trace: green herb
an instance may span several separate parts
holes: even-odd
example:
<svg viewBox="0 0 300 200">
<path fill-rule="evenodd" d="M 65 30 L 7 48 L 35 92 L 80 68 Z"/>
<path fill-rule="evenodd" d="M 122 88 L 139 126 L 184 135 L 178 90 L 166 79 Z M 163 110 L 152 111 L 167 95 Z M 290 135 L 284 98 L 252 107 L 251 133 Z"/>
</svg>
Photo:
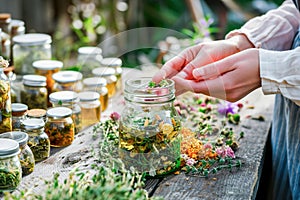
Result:
<svg viewBox="0 0 300 200">
<path fill-rule="evenodd" d="M 16 156 L 15 158 L 1 159 L 0 162 L 0 191 L 12 191 L 16 189 L 19 184 L 21 180 L 21 172 L 20 174 L 21 168 L 19 164 L 18 159 Z"/>
<path fill-rule="evenodd" d="M 43 160 L 49 157 L 50 153 L 50 141 L 46 134 L 41 135 L 37 135 L 35 136 L 31 134 L 33 133 L 27 132 L 29 136 L 28 142 L 28 146 L 29 146 L 34 156 L 35 161 L 38 162 Z"/>
<path fill-rule="evenodd" d="M 152 88 L 165 87 L 170 84 L 168 82 L 168 81 L 164 79 L 162 80 L 158 83 L 158 84 L 153 81 L 150 81 L 148 85 L 149 88 Z"/>
</svg>

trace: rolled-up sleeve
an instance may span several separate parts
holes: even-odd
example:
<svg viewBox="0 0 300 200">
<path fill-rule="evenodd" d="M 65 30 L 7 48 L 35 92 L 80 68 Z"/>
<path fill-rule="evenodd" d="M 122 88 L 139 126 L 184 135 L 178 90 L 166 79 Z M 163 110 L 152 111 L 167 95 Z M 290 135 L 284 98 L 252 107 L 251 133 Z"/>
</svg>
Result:
<svg viewBox="0 0 300 200">
<path fill-rule="evenodd" d="M 296 48 L 297 49 L 286 51 L 273 51 L 261 49 L 259 50 L 260 64 L 260 76 L 262 80 L 262 89 L 265 94 L 271 94 L 280 93 L 287 98 L 290 99 L 300 106 L 300 64 L 299 66 L 300 60 L 300 47 Z"/>
<path fill-rule="evenodd" d="M 272 10 L 261 16 L 253 18 L 246 23 L 238 30 L 231 31 L 225 38 L 229 38 L 235 35 L 240 34 L 245 34 L 255 47 L 258 47 L 271 50 L 286 50 L 290 49 L 292 44 L 293 38 L 299 27 L 300 21 L 300 14 L 299 12 L 291 0 L 286 0 L 279 8 Z"/>
</svg>

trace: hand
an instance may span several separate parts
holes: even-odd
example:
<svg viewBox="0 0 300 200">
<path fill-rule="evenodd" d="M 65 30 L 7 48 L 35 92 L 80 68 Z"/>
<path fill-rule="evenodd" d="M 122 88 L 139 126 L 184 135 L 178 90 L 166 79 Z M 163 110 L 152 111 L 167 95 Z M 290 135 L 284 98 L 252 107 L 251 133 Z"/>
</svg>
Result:
<svg viewBox="0 0 300 200">
<path fill-rule="evenodd" d="M 178 55 L 166 63 L 158 73 L 157 72 L 153 78 L 153 82 L 159 82 L 163 79 L 175 77 L 178 77 L 189 80 L 193 80 L 194 78 L 192 74 L 193 70 L 202 66 L 222 59 L 228 56 L 236 53 L 247 48 L 253 47 L 252 43 L 248 39 L 245 35 L 241 34 L 242 35 L 236 35 L 229 39 L 209 42 L 205 42 L 191 47 L 186 49 Z"/>
<path fill-rule="evenodd" d="M 193 74 L 194 80 L 188 80 L 177 76 L 172 78 L 176 84 L 176 94 L 178 95 L 183 93 L 187 91 L 192 91 L 197 93 L 201 93 L 234 102 L 242 98 L 255 89 L 261 86 L 261 82 L 259 70 L 259 49 L 252 48 L 238 53 L 230 56 L 223 59 L 199 68 L 193 70 Z"/>
</svg>

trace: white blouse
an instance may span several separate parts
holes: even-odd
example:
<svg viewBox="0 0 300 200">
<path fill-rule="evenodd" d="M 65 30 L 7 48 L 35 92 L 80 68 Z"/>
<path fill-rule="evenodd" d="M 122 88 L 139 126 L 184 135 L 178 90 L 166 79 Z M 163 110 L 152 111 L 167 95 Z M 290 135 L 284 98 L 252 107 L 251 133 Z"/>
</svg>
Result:
<svg viewBox="0 0 300 200">
<path fill-rule="evenodd" d="M 287 50 L 291 48 L 293 40 L 300 24 L 300 14 L 292 1 L 293 0 L 287 0 L 278 8 L 268 12 L 264 15 L 249 20 L 241 29 L 232 31 L 225 37 L 228 38 L 238 34 L 245 34 L 255 47 L 260 48 L 259 52 L 260 62 L 260 76 L 262 80 L 262 89 L 265 94 L 271 94 L 280 93 L 284 96 L 290 99 L 300 106 L 300 47 L 293 50 Z"/>
</svg>

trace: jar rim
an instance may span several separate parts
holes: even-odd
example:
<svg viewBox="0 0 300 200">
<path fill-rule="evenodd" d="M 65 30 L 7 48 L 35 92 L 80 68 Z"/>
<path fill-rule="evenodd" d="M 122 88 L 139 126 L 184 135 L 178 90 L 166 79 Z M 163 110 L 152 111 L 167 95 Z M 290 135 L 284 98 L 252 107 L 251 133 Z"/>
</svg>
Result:
<svg viewBox="0 0 300 200">
<path fill-rule="evenodd" d="M 82 92 L 78 93 L 79 98 L 81 102 L 93 101 L 98 100 L 99 100 L 100 96 L 100 94 L 96 92 L 88 91 L 84 91 L 86 92 Z"/>
<path fill-rule="evenodd" d="M 19 147 L 19 143 L 12 139 L 6 138 L 0 138 L 0 158 L 4 158 L 11 157 L 17 155 L 20 151 Z"/>
<path fill-rule="evenodd" d="M 84 46 L 79 48 L 77 49 L 79 50 L 77 50 L 79 54 L 89 55 L 91 54 L 93 55 L 98 54 L 102 54 L 102 49 L 98 47 L 90 46 Z"/>
<path fill-rule="evenodd" d="M 18 142 L 19 144 L 19 146 L 25 146 L 23 145 L 27 144 L 28 136 L 28 134 L 24 132 L 20 131 L 10 131 L 12 132 L 7 132 L 0 134 L 0 138 L 7 138 L 12 139 Z"/>
<path fill-rule="evenodd" d="M 114 68 L 110 67 L 99 67 L 97 68 L 96 68 L 92 70 L 92 74 L 95 76 L 104 77 L 108 76 L 115 75 L 116 72 Z"/>
<path fill-rule="evenodd" d="M 103 58 L 100 62 L 103 67 L 118 67 L 122 65 L 122 60 L 120 58 L 114 57 L 106 57 L 108 58 Z"/>
<path fill-rule="evenodd" d="M 173 101 L 175 98 L 175 83 L 173 80 L 169 79 L 165 79 L 165 85 L 164 85 L 160 87 L 149 87 L 149 83 L 152 81 L 152 77 L 141 77 L 139 78 L 129 79 L 125 81 L 125 85 L 124 94 L 125 100 L 134 102 L 138 103 L 149 104 L 153 104 L 166 102 Z"/>
<path fill-rule="evenodd" d="M 54 92 L 49 95 L 49 101 L 52 103 L 59 103 L 57 102 L 67 103 L 78 102 L 79 100 L 78 94 L 76 92 L 70 91 L 57 91 L 59 92 Z"/>
<path fill-rule="evenodd" d="M 61 83 L 69 83 L 76 82 L 82 80 L 83 75 L 82 74 L 82 73 L 74 71 L 59 71 L 61 72 L 54 73 L 52 76 L 52 77 L 56 82 Z"/>
<path fill-rule="evenodd" d="M 56 60 L 36 60 L 38 61 L 34 61 L 32 65 L 35 69 L 44 70 L 50 70 L 59 69 L 63 67 L 63 62 Z"/>
<path fill-rule="evenodd" d="M 38 118 L 46 116 L 46 111 L 45 109 L 41 109 L 35 108 L 37 109 L 32 109 L 28 110 L 26 114 L 27 114 L 28 117 L 31 117 Z"/>
<path fill-rule="evenodd" d="M 99 77 L 89 77 L 91 78 L 86 78 L 83 80 L 83 84 L 87 86 L 106 86 L 107 84 L 107 80 L 105 78 Z"/>
<path fill-rule="evenodd" d="M 26 34 L 15 36 L 13 39 L 14 44 L 19 44 L 23 46 L 31 46 L 45 44 L 50 44 L 52 41 L 51 36 L 47 34 L 37 33 L 28 33 L 30 34 Z"/>
<path fill-rule="evenodd" d="M 29 86 L 46 86 L 46 78 L 45 76 L 37 75 L 24 75 L 23 78 L 23 84 Z"/>
<path fill-rule="evenodd" d="M 28 106 L 26 104 L 20 103 L 13 103 L 11 104 L 12 112 L 23 112 L 28 110 Z"/>
<path fill-rule="evenodd" d="M 22 121 L 22 123 L 21 127 L 22 127 L 27 130 L 32 130 L 39 129 L 44 127 L 45 123 L 42 119 L 26 119 Z"/>
</svg>

